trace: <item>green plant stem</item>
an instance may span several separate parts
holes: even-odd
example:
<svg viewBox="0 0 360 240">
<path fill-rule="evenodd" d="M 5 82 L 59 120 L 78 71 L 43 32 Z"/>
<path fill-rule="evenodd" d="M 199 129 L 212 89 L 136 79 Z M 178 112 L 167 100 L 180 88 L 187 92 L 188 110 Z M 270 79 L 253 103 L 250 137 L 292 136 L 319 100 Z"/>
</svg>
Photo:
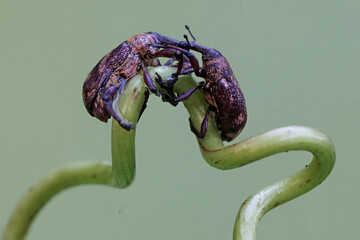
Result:
<svg viewBox="0 0 360 240">
<path fill-rule="evenodd" d="M 234 239 L 239 240 L 255 240 L 256 227 L 260 219 L 265 213 L 278 206 L 307 192 L 314 188 L 325 180 L 332 170 L 335 163 L 335 150 L 333 144 L 327 135 L 317 130 L 305 127 L 297 126 L 292 126 L 276 129 L 234 144 L 229 146 L 224 146 L 223 142 L 220 137 L 214 119 L 211 119 L 205 139 L 198 139 L 199 146 L 203 157 L 207 163 L 216 168 L 225 170 L 239 167 L 278 153 L 296 150 L 302 150 L 307 151 L 313 154 L 313 159 L 306 167 L 295 174 L 287 178 L 265 188 L 249 197 L 242 205 L 239 211 L 235 222 L 234 231 Z M 202 96 L 197 93 L 183 103 L 189 112 L 192 121 L 197 129 L 199 129 L 207 108 Z M 194 80 L 188 79 L 187 85 L 184 90 L 185 84 L 180 85 L 174 90 L 180 93 L 195 86 L 197 84 Z"/>
<path fill-rule="evenodd" d="M 208 130 L 205 139 L 198 139 L 201 152 L 205 160 L 212 166 L 223 170 L 236 168 L 277 153 L 298 150 L 308 151 L 314 155 L 313 159 L 309 165 L 295 174 L 270 186 L 251 196 L 242 204 L 235 222 L 234 233 L 234 240 L 254 240 L 257 223 L 264 214 L 275 207 L 307 192 L 318 185 L 328 176 L 332 169 L 335 161 L 335 155 L 334 146 L 326 135 L 316 130 L 304 127 L 294 126 L 276 129 L 260 135 L 229 146 L 224 145 L 219 135 L 214 118 L 210 118 Z M 54 195 L 63 190 L 76 185 L 94 183 L 123 188 L 127 186 L 133 181 L 135 174 L 135 130 L 125 131 L 113 120 L 112 127 L 112 166 L 101 163 L 83 163 L 71 164 L 58 170 L 44 178 L 31 188 L 19 202 L 10 219 L 3 236 L 3 240 L 16 240 L 23 239 L 33 219 L 40 210 Z M 145 87 L 140 74 L 129 81 L 122 95 L 114 104 L 118 104 L 120 112 L 135 126 L 143 105 L 145 97 Z M 208 107 L 200 91 L 196 91 L 184 104 L 195 127 L 199 128 Z M 175 87 L 175 92 L 181 93 L 199 84 L 191 76 L 181 76 Z M 175 70 L 170 67 L 158 67 L 149 70 L 150 75 L 154 77 L 156 71 L 166 80 Z"/>
<path fill-rule="evenodd" d="M 205 159 L 209 159 L 212 166 L 224 169 L 230 169 L 244 165 L 277 153 L 295 150 L 303 150 L 311 152 L 314 156 L 312 161 L 304 168 L 295 174 L 287 178 L 269 186 L 254 194 L 247 199 L 240 209 L 236 219 L 234 230 L 234 239 L 242 239 L 246 240 L 255 239 L 255 232 L 257 224 L 260 219 L 265 213 L 274 208 L 309 191 L 324 181 L 331 171 L 334 165 L 335 159 L 335 152 L 332 143 L 326 135 L 316 130 L 308 128 L 295 126 L 276 129 L 223 149 L 223 152 L 212 152 L 203 147 L 202 152 Z"/>
<path fill-rule="evenodd" d="M 98 184 L 111 185 L 111 165 L 102 163 L 79 162 L 81 163 L 73 163 L 61 168 L 60 168 L 47 176 L 30 188 L 17 205 L 10 218 L 6 229 L 3 236 L 3 240 L 18 240 L 24 238 L 32 222 L 37 214 L 46 203 L 54 196 L 61 191 L 80 184 Z"/>
<path fill-rule="evenodd" d="M 135 167 L 135 144 L 134 140 L 135 136 L 135 130 L 129 131 L 123 130 L 117 123 L 112 125 L 112 152 L 113 164 L 87 162 L 73 163 L 58 169 L 42 179 L 30 188 L 26 194 L 21 199 L 12 213 L 5 230 L 2 239 L 5 240 L 19 240 L 24 239 L 32 222 L 43 206 L 58 193 L 71 187 L 84 184 L 100 184 L 119 188 L 127 186 L 131 181 L 134 175 Z M 136 76 L 127 84 L 122 96 L 115 101 L 119 106 L 119 110 L 126 116 L 127 120 L 132 121 L 135 126 L 145 99 L 144 93 L 145 89 L 141 76 Z"/>
<path fill-rule="evenodd" d="M 199 146 L 203 157 L 208 164 L 216 168 L 224 170 L 236 168 L 278 153 L 292 151 L 302 150 L 307 151 L 313 154 L 313 159 L 306 167 L 295 174 L 287 178 L 267 187 L 247 198 L 241 207 L 236 218 L 233 238 L 236 240 L 254 240 L 256 235 L 256 227 L 259 221 L 264 214 L 274 208 L 311 190 L 324 181 L 331 171 L 335 163 L 335 150 L 333 144 L 327 135 L 317 130 L 305 127 L 297 126 L 292 126 L 276 129 L 234 144 L 229 146 L 225 146 L 219 135 L 214 119 L 211 119 L 205 139 L 198 139 Z M 189 112 L 192 121 L 198 130 L 207 109 L 207 106 L 201 94 L 194 94 L 183 103 Z M 180 93 L 197 85 L 193 79 L 187 79 L 186 84 L 178 85 L 175 89 L 176 92 Z"/>
</svg>

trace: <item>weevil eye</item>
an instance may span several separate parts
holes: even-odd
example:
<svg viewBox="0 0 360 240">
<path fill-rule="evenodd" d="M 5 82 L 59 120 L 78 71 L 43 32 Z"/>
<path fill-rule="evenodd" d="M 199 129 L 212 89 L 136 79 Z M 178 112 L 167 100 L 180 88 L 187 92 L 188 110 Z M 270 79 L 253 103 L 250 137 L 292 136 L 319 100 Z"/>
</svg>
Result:
<svg viewBox="0 0 360 240">
<path fill-rule="evenodd" d="M 103 98 L 102 96 L 103 101 L 105 101 L 106 102 L 110 100 L 110 99 L 109 95 L 103 95 Z"/>
<path fill-rule="evenodd" d="M 203 56 L 202 59 L 203 62 L 205 62 L 209 61 L 209 58 Z"/>
</svg>

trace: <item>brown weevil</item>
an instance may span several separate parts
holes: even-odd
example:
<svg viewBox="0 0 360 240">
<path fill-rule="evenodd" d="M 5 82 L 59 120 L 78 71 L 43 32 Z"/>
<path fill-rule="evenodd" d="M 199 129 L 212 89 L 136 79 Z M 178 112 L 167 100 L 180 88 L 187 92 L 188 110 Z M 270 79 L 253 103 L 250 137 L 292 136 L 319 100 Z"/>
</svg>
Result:
<svg viewBox="0 0 360 240">
<path fill-rule="evenodd" d="M 121 94 L 127 81 L 137 74 L 138 72 L 143 71 L 144 81 L 150 91 L 159 96 L 160 94 L 156 88 L 146 68 L 148 66 L 158 66 L 160 63 L 157 57 L 181 58 L 181 53 L 175 49 L 165 49 L 161 50 L 153 44 L 169 45 L 167 44 L 178 45 L 179 41 L 170 38 L 153 32 L 147 32 L 147 33 L 135 35 L 122 43 L 102 58 L 88 75 L 83 85 L 83 98 L 84 104 L 88 112 L 100 120 L 106 122 L 112 116 L 124 129 L 129 130 L 134 128 L 132 124 L 116 114 L 112 107 L 112 104 L 117 93 Z M 175 76 L 180 73 L 182 64 L 180 64 Z M 147 106 L 145 101 L 143 109 Z"/>
<path fill-rule="evenodd" d="M 237 137 L 245 126 L 247 118 L 245 99 L 237 81 L 227 60 L 220 52 L 215 49 L 197 44 L 188 26 L 185 26 L 195 41 L 189 42 L 187 35 L 184 35 L 186 41 L 179 42 L 176 46 L 163 46 L 165 49 L 170 48 L 179 51 L 186 56 L 192 67 L 192 70 L 196 76 L 204 78 L 205 82 L 200 83 L 198 86 L 183 93 L 171 100 L 174 102 L 182 101 L 190 97 L 192 93 L 199 89 L 203 92 L 205 99 L 209 105 L 209 107 L 202 122 L 200 131 L 197 131 L 193 126 L 190 119 L 191 129 L 197 137 L 204 138 L 206 134 L 208 126 L 208 117 L 210 112 L 214 112 L 219 131 L 223 140 L 230 141 Z M 197 58 L 188 50 L 193 50 L 202 54 L 202 67 L 200 67 Z M 156 80 L 160 83 L 163 81 L 158 77 Z M 174 84 L 177 79 L 176 73 L 173 82 Z"/>
</svg>

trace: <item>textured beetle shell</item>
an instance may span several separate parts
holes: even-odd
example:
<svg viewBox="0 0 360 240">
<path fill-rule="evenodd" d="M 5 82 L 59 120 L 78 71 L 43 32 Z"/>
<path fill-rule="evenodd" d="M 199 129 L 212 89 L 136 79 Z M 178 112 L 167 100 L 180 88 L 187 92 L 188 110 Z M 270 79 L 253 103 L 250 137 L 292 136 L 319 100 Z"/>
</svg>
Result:
<svg viewBox="0 0 360 240">
<path fill-rule="evenodd" d="M 141 64 L 147 66 L 151 65 L 156 66 L 158 62 L 152 58 L 152 53 L 157 50 L 151 44 L 159 44 L 157 38 L 153 35 L 149 33 L 144 33 L 132 37 L 125 41 L 102 58 L 87 76 L 83 86 L 83 98 L 84 104 L 89 113 L 102 121 L 106 122 L 110 117 L 109 113 L 104 109 L 104 105 L 102 95 L 108 87 L 117 85 L 121 81 L 127 81 L 138 73 L 141 69 Z"/>
<path fill-rule="evenodd" d="M 204 93 L 206 101 L 215 109 L 215 115 L 219 130 L 221 135 L 224 140 L 230 141 L 237 137 L 245 126 L 247 118 L 245 99 L 238 83 L 227 60 L 220 53 L 216 51 L 218 55 L 216 56 L 212 53 L 213 57 L 208 60 L 207 56 L 203 56 L 203 66 L 202 68 L 205 74 L 205 84 L 201 89 Z"/>
</svg>

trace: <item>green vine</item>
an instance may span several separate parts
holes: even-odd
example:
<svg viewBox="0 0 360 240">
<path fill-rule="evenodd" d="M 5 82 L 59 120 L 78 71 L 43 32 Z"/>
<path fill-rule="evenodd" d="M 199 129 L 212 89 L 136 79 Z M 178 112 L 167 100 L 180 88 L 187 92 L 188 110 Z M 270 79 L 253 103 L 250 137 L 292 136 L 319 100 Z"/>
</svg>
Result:
<svg viewBox="0 0 360 240">
<path fill-rule="evenodd" d="M 303 169 L 291 176 L 267 187 L 246 199 L 240 208 L 235 222 L 234 233 L 234 240 L 254 240 L 257 223 L 265 213 L 278 206 L 309 191 L 318 185 L 330 174 L 335 162 L 335 152 L 333 144 L 326 135 L 314 129 L 297 126 L 285 127 L 273 130 L 229 146 L 224 145 L 218 133 L 214 119 L 209 121 L 208 131 L 205 139 L 197 139 L 204 159 L 212 166 L 223 170 L 236 168 L 278 153 L 294 150 L 304 150 L 313 154 L 313 160 Z M 87 162 L 74 163 L 60 168 L 42 179 L 28 190 L 13 211 L 3 235 L 3 240 L 17 240 L 24 239 L 31 224 L 36 215 L 51 198 L 61 191 L 77 185 L 86 184 L 100 184 L 120 188 L 127 187 L 133 181 L 135 174 L 135 130 L 127 131 L 121 128 L 114 120 L 112 126 L 112 164 Z M 119 111 L 135 126 L 144 102 L 146 88 L 140 75 L 136 75 L 127 85 L 123 93 L 115 102 L 119 107 Z M 195 127 L 199 128 L 208 106 L 201 93 L 197 91 L 184 103 Z M 197 85 L 197 83 L 191 76 L 182 76 L 174 88 L 178 94 Z M 158 67 L 149 70 L 151 77 L 157 72 L 166 80 L 175 69 L 168 67 Z"/>
</svg>

